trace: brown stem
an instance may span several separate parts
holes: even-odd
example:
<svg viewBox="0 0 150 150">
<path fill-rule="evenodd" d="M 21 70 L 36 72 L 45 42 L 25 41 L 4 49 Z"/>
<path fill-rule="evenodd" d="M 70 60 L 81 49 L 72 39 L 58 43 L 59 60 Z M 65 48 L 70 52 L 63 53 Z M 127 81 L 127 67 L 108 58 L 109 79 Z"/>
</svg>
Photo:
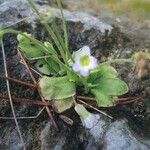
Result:
<svg viewBox="0 0 150 150">
<path fill-rule="evenodd" d="M 18 48 L 18 53 L 22 61 L 30 76 L 35 86 L 36 85 L 37 85 L 36 79 L 34 77 L 28 65 L 22 55 L 19 49 Z M 46 110 L 49 117 L 52 121 L 52 122 L 55 127 L 57 131 L 59 130 L 57 125 L 54 119 L 48 106 L 46 106 Z M 46 102 L 44 98 L 42 96 L 38 87 L 37 86 L 37 90 L 42 101 L 45 102 Z"/>
<path fill-rule="evenodd" d="M 11 78 L 11 77 L 0 76 L 0 78 L 6 79 L 20 84 L 27 86 L 31 88 L 36 88 L 36 86 L 32 84 L 19 80 Z"/>
<path fill-rule="evenodd" d="M 35 85 L 36 85 L 37 82 L 36 81 L 29 67 L 28 66 L 28 65 L 22 55 L 19 49 L 18 50 L 18 54 L 23 62 L 32 80 Z"/>
<path fill-rule="evenodd" d="M 114 103 L 116 104 L 127 104 L 140 100 L 144 99 L 141 97 L 137 97 L 137 98 L 129 100 L 119 100 Z"/>
<path fill-rule="evenodd" d="M 133 102 L 138 100 L 142 100 L 144 98 L 141 96 L 135 96 L 133 97 L 122 98 L 118 98 L 115 100 L 115 104 L 125 104 Z M 83 96 L 75 96 L 79 99 L 86 100 L 91 100 L 92 101 L 97 99 L 93 97 Z"/>
<path fill-rule="evenodd" d="M 86 100 L 95 100 L 97 99 L 93 97 L 83 96 L 77 95 L 76 98 Z"/>
<path fill-rule="evenodd" d="M 48 102 L 42 102 L 38 100 L 34 100 L 22 98 L 17 98 L 12 96 L 12 98 L 13 102 L 24 103 L 25 104 L 32 105 L 32 104 L 36 105 L 47 106 L 51 106 L 53 105 Z M 0 100 L 4 100 L 9 101 L 9 97 L 5 96 L 0 96 Z"/>
<path fill-rule="evenodd" d="M 136 96 L 132 97 L 122 98 L 117 98 L 116 101 L 121 102 L 129 101 L 132 100 L 137 99 L 135 100 L 143 99 L 143 97 L 141 96 Z"/>
</svg>

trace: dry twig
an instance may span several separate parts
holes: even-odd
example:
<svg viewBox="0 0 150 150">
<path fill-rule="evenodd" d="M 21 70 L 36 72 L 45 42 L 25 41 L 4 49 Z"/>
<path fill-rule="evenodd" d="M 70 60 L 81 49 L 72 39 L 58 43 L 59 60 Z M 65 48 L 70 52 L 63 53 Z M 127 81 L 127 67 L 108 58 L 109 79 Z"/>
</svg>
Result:
<svg viewBox="0 0 150 150">
<path fill-rule="evenodd" d="M 25 144 L 20 130 L 18 122 L 16 116 L 14 109 L 14 108 L 13 104 L 10 90 L 9 82 L 7 79 L 6 81 L 8 94 L 10 102 L 12 112 L 13 116 L 16 126 L 20 139 L 24 150 L 26 150 Z M 3 42 L 3 40 L 1 40 L 2 50 L 3 60 L 4 64 L 5 76 L 8 77 L 7 66 L 6 62 L 6 58 Z"/>
<path fill-rule="evenodd" d="M 102 111 L 89 104 L 88 104 L 85 102 L 79 99 L 77 99 L 78 101 L 85 105 L 89 107 L 102 114 L 106 116 L 111 119 L 113 119 L 113 117 Z"/>
<path fill-rule="evenodd" d="M 134 102 L 134 101 L 143 100 L 143 97 L 141 96 L 136 96 L 132 97 L 120 98 L 115 99 L 115 104 L 128 104 Z M 83 96 L 81 96 L 77 95 L 76 97 L 79 99 L 85 100 L 89 100 L 94 101 L 97 99 L 93 97 Z"/>
<path fill-rule="evenodd" d="M 11 77 L 0 76 L 0 78 L 9 80 L 23 85 L 27 86 L 31 88 L 36 88 L 36 86 L 32 84 L 19 80 L 11 78 Z"/>
<path fill-rule="evenodd" d="M 22 55 L 19 49 L 18 50 L 18 54 L 20 57 L 22 61 L 22 62 L 27 70 L 35 86 L 36 85 L 37 85 L 36 79 L 34 77 L 28 65 Z M 59 130 L 57 125 L 54 119 L 48 106 L 46 106 L 46 110 L 48 115 L 52 121 L 53 124 L 57 130 Z M 42 101 L 45 102 L 46 102 L 44 98 L 42 96 L 38 87 L 37 86 L 37 90 Z"/>
<path fill-rule="evenodd" d="M 22 103 L 26 104 L 31 105 L 31 104 L 43 106 L 52 106 L 52 104 L 48 102 L 43 102 L 39 100 L 34 100 L 22 98 L 17 98 L 12 96 L 13 103 L 14 102 Z M 5 96 L 0 96 L 0 100 L 3 100 L 8 101 L 9 99 L 9 97 Z"/>
<path fill-rule="evenodd" d="M 26 117 L 27 116 L 18 117 L 18 116 L 15 118 L 19 119 L 34 119 L 38 118 L 45 108 L 44 106 L 38 113 L 38 114 L 34 116 L 30 116 Z M 12 117 L 2 117 L 1 115 L 0 119 L 10 120 L 15 119 Z"/>
</svg>

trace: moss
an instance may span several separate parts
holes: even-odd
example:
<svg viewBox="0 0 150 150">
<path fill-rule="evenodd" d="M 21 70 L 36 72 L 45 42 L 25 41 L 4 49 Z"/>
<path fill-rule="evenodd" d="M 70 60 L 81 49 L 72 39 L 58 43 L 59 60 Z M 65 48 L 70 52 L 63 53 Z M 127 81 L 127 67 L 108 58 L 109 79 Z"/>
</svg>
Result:
<svg viewBox="0 0 150 150">
<path fill-rule="evenodd" d="M 87 7 L 93 8 L 94 10 L 102 12 L 103 11 L 107 11 L 112 12 L 117 15 L 121 15 L 123 14 L 128 15 L 128 16 L 133 18 L 134 17 L 138 19 L 140 18 L 147 19 L 148 19 L 150 12 L 150 1 L 148 0 L 86 0 L 85 2 Z"/>
<path fill-rule="evenodd" d="M 111 5 L 113 5 L 113 12 L 116 12 L 128 14 L 129 16 L 132 15 L 136 15 L 134 16 L 139 15 L 137 16 L 142 15 L 143 17 L 147 17 L 147 14 L 150 13 L 150 1 L 144 0 L 140 1 L 142 0 L 131 0 L 133 1 L 129 0 L 108 0 L 104 3 Z M 102 0 L 98 0 L 100 1 Z"/>
</svg>

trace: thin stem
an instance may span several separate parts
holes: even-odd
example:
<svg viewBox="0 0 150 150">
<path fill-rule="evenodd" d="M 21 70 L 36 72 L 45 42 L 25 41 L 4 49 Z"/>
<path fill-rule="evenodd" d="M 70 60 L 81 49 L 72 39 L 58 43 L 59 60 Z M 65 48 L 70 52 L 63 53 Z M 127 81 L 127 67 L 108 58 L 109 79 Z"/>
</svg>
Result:
<svg viewBox="0 0 150 150">
<path fill-rule="evenodd" d="M 38 113 L 38 114 L 34 116 L 30 116 L 26 117 L 27 116 L 18 117 L 18 116 L 15 118 L 20 119 L 34 119 L 38 118 L 45 108 L 44 106 Z M 10 120 L 14 118 L 12 117 L 4 117 L 0 116 L 0 119 Z"/>
<path fill-rule="evenodd" d="M 136 96 L 134 97 L 120 98 L 118 98 L 115 102 L 115 104 L 127 104 L 140 100 L 140 101 L 143 100 L 143 97 L 139 96 Z"/>
<path fill-rule="evenodd" d="M 36 86 L 32 84 L 19 80 L 11 78 L 12 77 L 6 77 L 0 76 L 0 78 L 6 79 L 20 84 L 27 86 L 31 88 L 36 88 Z"/>
<path fill-rule="evenodd" d="M 32 0 L 27 0 L 30 5 L 35 13 L 37 14 L 41 22 L 44 26 L 48 32 L 49 34 L 52 38 L 54 42 L 58 48 L 65 63 L 67 64 L 67 60 L 65 56 L 65 52 L 61 46 L 61 44 L 60 44 L 58 39 L 57 38 L 57 37 L 53 31 L 53 30 L 48 24 L 44 18 L 40 13 L 34 4 Z"/>
<path fill-rule="evenodd" d="M 16 118 L 16 114 L 15 113 L 13 104 L 10 90 L 9 80 L 6 80 L 7 88 L 7 90 L 10 102 L 12 112 L 13 116 L 16 126 L 20 139 L 24 150 L 26 150 L 25 144 L 20 130 L 18 122 Z M 3 40 L 1 40 L 2 48 L 3 61 L 4 63 L 5 76 L 8 77 L 7 66 L 6 62 L 6 58 L 3 42 Z"/>
<path fill-rule="evenodd" d="M 29 99 L 21 98 L 12 97 L 12 101 L 14 102 L 23 103 L 29 105 L 33 105 L 31 104 L 35 105 L 46 106 L 52 106 L 52 104 L 48 102 L 43 102 L 39 100 L 33 100 Z M 4 96 L 0 96 L 0 100 L 4 100 L 8 101 L 9 99 L 9 97 Z"/>
<path fill-rule="evenodd" d="M 73 61 L 74 61 L 70 52 L 68 48 L 68 40 L 67 27 L 66 20 L 65 19 L 63 10 L 62 5 L 60 0 L 56 0 L 58 7 L 60 8 L 63 25 L 64 35 L 65 41 L 65 45 L 67 54 L 67 58 L 68 57 Z"/>
<path fill-rule="evenodd" d="M 42 59 L 49 58 L 52 56 L 48 55 L 46 56 L 36 57 L 28 59 L 31 60 L 29 61 Z"/>
<path fill-rule="evenodd" d="M 34 84 L 35 85 L 36 85 L 36 81 L 33 75 L 30 70 L 30 68 L 26 67 L 27 70 Z M 20 51 L 18 49 L 18 53 L 21 59 L 21 60 L 25 60 L 24 59 Z M 23 62 L 25 65 L 27 64 L 23 61 Z"/>
<path fill-rule="evenodd" d="M 86 77 L 80 76 L 79 76 L 83 84 L 85 89 L 85 93 L 88 93 L 89 91 L 88 85 Z"/>
<path fill-rule="evenodd" d="M 29 74 L 32 79 L 32 80 L 36 86 L 37 83 L 31 71 L 30 70 L 29 66 L 28 65 L 24 59 L 22 55 L 18 49 L 18 51 L 24 65 L 28 71 Z M 46 106 L 46 110 L 49 117 L 52 121 L 52 122 L 55 127 L 57 131 L 59 130 L 57 125 L 54 119 L 48 106 Z M 42 101 L 45 102 L 46 102 L 44 98 L 42 97 L 40 89 L 37 87 L 37 90 Z"/>
<path fill-rule="evenodd" d="M 134 61 L 131 59 L 124 59 L 120 58 L 122 59 L 115 59 L 109 60 L 100 64 L 101 65 L 108 65 L 112 63 L 120 63 L 118 64 L 127 63 L 132 63 Z"/>
<path fill-rule="evenodd" d="M 102 111 L 96 108 L 91 105 L 90 105 L 83 101 L 78 99 L 78 101 L 87 106 L 93 109 L 106 116 L 111 119 L 113 119 L 113 117 Z"/>
<path fill-rule="evenodd" d="M 41 74 L 37 71 L 34 69 L 30 67 L 32 71 L 38 75 L 40 77 L 42 77 L 42 74 Z"/>
<path fill-rule="evenodd" d="M 25 21 L 25 20 L 30 18 L 31 17 L 27 17 L 23 18 L 11 24 L 6 26 L 3 28 L 2 29 L 2 30 L 8 28 L 9 28 L 15 25 L 21 23 L 19 22 Z"/>
<path fill-rule="evenodd" d="M 58 7 L 60 8 L 61 14 L 63 25 L 64 34 L 65 44 L 67 50 L 68 52 L 68 40 L 67 27 L 64 15 L 62 7 L 61 2 L 60 0 L 56 0 Z"/>
<path fill-rule="evenodd" d="M 76 97 L 79 99 L 87 100 L 91 100 L 92 101 L 96 100 L 96 98 L 92 97 L 83 96 L 77 95 Z"/>
<path fill-rule="evenodd" d="M 40 77 L 42 77 L 42 74 L 41 74 L 37 71 L 31 67 L 29 68 Z M 22 61 L 21 59 L 20 62 L 20 63 L 25 66 L 23 62 Z"/>
</svg>

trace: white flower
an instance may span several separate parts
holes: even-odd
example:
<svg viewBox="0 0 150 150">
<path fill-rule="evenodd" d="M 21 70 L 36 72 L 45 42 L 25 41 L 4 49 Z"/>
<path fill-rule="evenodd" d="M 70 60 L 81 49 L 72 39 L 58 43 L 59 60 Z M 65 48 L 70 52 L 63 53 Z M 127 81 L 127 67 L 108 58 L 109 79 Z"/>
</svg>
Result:
<svg viewBox="0 0 150 150">
<path fill-rule="evenodd" d="M 87 128 L 91 129 L 93 127 L 97 124 L 100 117 L 99 115 L 95 114 L 93 114 L 87 111 L 84 106 L 80 104 L 76 104 L 75 109 L 75 110 L 78 114 L 79 115 L 83 125 L 84 126 Z"/>
<path fill-rule="evenodd" d="M 97 64 L 97 59 L 95 57 L 91 56 L 90 52 L 90 48 L 88 46 L 84 46 L 84 47 L 74 53 L 74 58 L 75 62 L 72 66 L 72 67 L 75 72 L 79 72 L 82 76 L 87 76 L 89 75 L 89 71 L 92 69 L 96 68 Z"/>
</svg>

